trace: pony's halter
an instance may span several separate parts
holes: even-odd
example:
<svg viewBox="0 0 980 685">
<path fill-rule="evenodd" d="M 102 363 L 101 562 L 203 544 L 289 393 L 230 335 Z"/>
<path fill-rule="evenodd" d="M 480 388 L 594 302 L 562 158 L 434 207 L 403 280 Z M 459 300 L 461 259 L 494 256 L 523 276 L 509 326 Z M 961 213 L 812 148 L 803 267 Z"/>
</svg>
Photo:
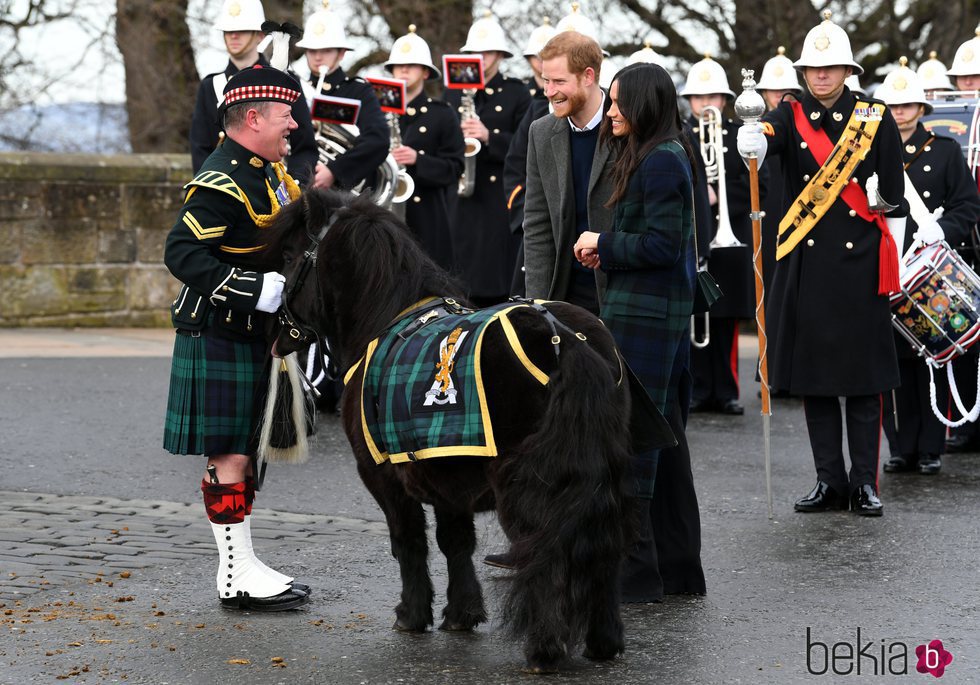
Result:
<svg viewBox="0 0 980 685">
<path fill-rule="evenodd" d="M 312 327 L 302 324 L 292 312 L 288 303 L 291 297 L 301 290 L 310 271 L 315 267 L 319 248 L 321 243 L 338 217 L 338 210 L 334 210 L 317 235 L 313 236 L 306 232 L 311 241 L 309 246 L 303 254 L 301 262 L 291 283 L 287 280 L 286 287 L 283 293 L 282 302 L 278 318 L 280 325 L 287 329 L 290 337 L 304 344 L 310 344 L 319 341 L 319 335 Z"/>
</svg>

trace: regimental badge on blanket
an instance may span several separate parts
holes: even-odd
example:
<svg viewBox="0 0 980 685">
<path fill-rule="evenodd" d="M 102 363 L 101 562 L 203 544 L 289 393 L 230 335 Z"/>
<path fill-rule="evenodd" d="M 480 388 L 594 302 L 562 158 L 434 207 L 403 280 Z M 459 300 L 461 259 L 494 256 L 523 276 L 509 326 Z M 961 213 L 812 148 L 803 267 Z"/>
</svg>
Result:
<svg viewBox="0 0 980 685">
<path fill-rule="evenodd" d="M 435 365 L 436 373 L 430 389 L 426 392 L 422 407 L 442 406 L 448 404 L 455 405 L 457 401 L 457 392 L 452 374 L 454 369 L 456 354 L 469 332 L 457 327 L 449 335 L 442 339 L 439 346 L 439 359 Z"/>
</svg>

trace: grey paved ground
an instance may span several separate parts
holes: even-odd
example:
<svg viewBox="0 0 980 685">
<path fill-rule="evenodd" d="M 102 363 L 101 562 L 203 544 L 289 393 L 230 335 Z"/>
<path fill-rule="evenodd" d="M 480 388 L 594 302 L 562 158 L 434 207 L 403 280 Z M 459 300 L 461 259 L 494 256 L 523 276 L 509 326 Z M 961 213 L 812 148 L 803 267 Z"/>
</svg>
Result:
<svg viewBox="0 0 980 685">
<path fill-rule="evenodd" d="M 314 458 L 309 465 L 278 468 L 257 503 L 253 527 L 258 551 L 268 563 L 288 570 L 315 587 L 314 601 L 303 610 L 273 616 L 221 611 L 212 599 L 214 557 L 199 498 L 200 461 L 168 457 L 159 447 L 168 368 L 169 333 L 42 331 L 40 337 L 0 332 L 0 682 L 171 683 L 476 683 L 541 682 L 520 672 L 520 647 L 505 639 L 494 619 L 502 576 L 481 568 L 492 619 L 469 636 L 437 632 L 410 637 L 390 630 L 399 584 L 378 510 L 360 485 L 335 418 L 322 417 Z M 980 455 L 950 456 L 938 478 L 881 476 L 886 515 L 878 521 L 841 514 L 793 515 L 791 502 L 813 484 L 801 407 L 794 401 L 777 402 L 773 419 L 775 520 L 766 519 L 758 407 L 750 377 L 753 340 L 742 347 L 745 417 L 694 416 L 689 429 L 702 513 L 707 597 L 671 597 L 663 604 L 625 607 L 629 649 L 623 658 L 599 666 L 577 657 L 557 681 L 579 683 L 767 683 L 932 682 L 932 676 L 915 673 L 916 658 L 891 662 L 891 670 L 908 669 L 908 675 L 882 674 L 881 648 L 890 656 L 938 637 L 955 656 L 941 683 L 980 683 L 980 592 L 978 588 Z M 841 656 L 868 644 L 860 675 L 813 675 L 807 672 L 807 628 L 812 641 L 838 645 Z M 492 516 L 479 518 L 480 555 L 503 545 Z M 445 591 L 445 569 L 439 555 L 430 560 L 438 595 Z M 811 649 L 811 668 L 822 669 L 821 646 Z M 840 659 L 840 671 L 858 662 Z"/>
</svg>

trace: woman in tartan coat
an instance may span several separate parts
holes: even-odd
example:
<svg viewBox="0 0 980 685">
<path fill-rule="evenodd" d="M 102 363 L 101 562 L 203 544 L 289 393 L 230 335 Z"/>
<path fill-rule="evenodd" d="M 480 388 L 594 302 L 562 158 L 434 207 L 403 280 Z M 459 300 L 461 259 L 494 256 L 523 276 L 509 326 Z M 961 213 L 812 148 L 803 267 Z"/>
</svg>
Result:
<svg viewBox="0 0 980 685">
<path fill-rule="evenodd" d="M 658 471 L 659 452 L 635 455 L 637 496 L 649 501 L 642 508 L 639 544 L 631 552 L 624 574 L 624 601 L 660 600 L 666 592 L 705 592 L 700 560 L 699 516 L 684 434 L 685 413 L 680 407 L 689 399 L 689 329 L 696 275 L 693 241 L 693 180 L 694 157 L 682 128 L 673 84 L 667 72 L 654 64 L 634 64 L 616 74 L 608 92 L 612 102 L 600 134 L 618 151 L 609 206 L 615 206 L 613 231 L 602 233 L 584 232 L 574 246 L 576 258 L 587 266 L 604 270 L 609 280 L 600 305 L 600 316 L 612 333 L 624 357 L 660 410 L 668 417 L 679 443 Z M 654 519 L 663 511 L 664 498 L 670 498 L 669 509 L 681 515 L 669 524 L 681 531 L 676 536 L 667 531 L 672 542 L 683 537 L 682 550 L 665 550 L 659 528 L 654 551 Z M 654 571 L 658 551 L 663 572 L 665 551 L 683 578 L 661 579 Z"/>
</svg>

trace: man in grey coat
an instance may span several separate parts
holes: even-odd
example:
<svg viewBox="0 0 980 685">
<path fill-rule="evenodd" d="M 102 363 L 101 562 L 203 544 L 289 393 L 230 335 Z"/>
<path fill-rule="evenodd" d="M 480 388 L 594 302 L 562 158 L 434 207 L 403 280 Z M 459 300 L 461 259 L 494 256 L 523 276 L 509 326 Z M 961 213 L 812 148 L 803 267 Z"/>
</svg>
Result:
<svg viewBox="0 0 980 685">
<path fill-rule="evenodd" d="M 575 31 L 564 31 L 551 39 L 540 53 L 546 95 L 553 111 L 532 123 L 529 134 L 524 229 L 526 295 L 531 298 L 568 301 L 598 314 L 597 290 L 604 287 L 605 279 L 601 271 L 585 268 L 574 259 L 573 245 L 583 230 L 606 231 L 612 227 L 613 211 L 603 206 L 612 193 L 611 173 L 614 160 L 607 147 L 599 143 L 599 126 L 610 103 L 597 82 L 602 58 L 601 48 L 593 39 Z"/>
</svg>

